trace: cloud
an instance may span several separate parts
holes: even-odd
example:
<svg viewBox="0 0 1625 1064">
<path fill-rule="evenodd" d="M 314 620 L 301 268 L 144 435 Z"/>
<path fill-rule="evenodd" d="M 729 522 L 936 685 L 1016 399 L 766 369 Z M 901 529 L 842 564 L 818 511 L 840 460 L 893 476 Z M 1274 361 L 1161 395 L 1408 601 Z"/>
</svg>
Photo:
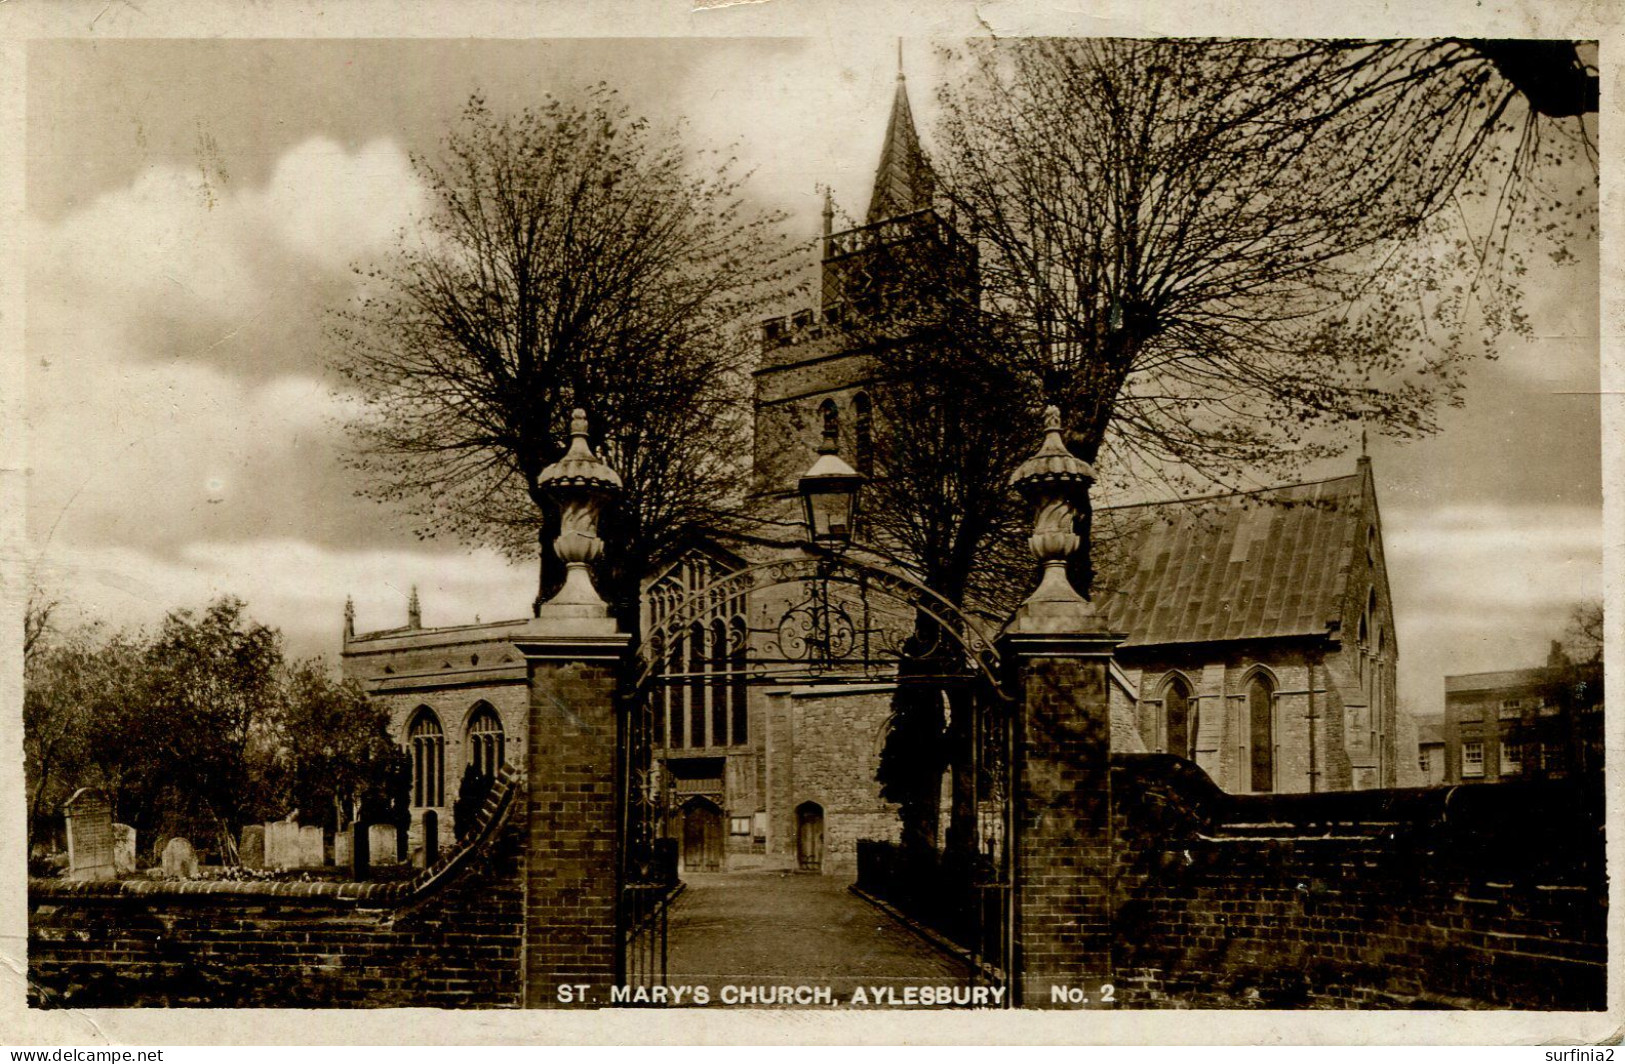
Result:
<svg viewBox="0 0 1625 1064">
<path fill-rule="evenodd" d="M 239 187 L 207 156 L 195 171 L 162 165 L 55 222 L 29 225 L 28 370 L 31 465 L 29 530 L 36 545 L 124 545 L 171 555 L 187 543 L 259 536 L 308 536 L 320 541 L 376 544 L 405 538 L 376 506 L 353 498 L 357 485 L 339 461 L 341 427 L 357 402 L 325 373 L 322 328 L 327 310 L 354 290 L 348 264 L 383 251 L 426 201 L 406 154 L 390 140 L 372 141 L 351 152 L 326 139 L 309 139 L 283 154 L 260 187 Z"/>
<path fill-rule="evenodd" d="M 1600 507 L 1489 504 L 1392 508 L 1384 513 L 1384 543 L 1401 652 L 1399 674 L 1401 697 L 1421 713 L 1442 712 L 1444 675 L 1530 666 L 1543 663 L 1550 640 L 1561 637 L 1573 604 L 1601 596 L 1604 531 Z"/>
<path fill-rule="evenodd" d="M 320 364 L 320 328 L 325 308 L 352 286 L 347 267 L 387 248 L 394 234 L 424 210 L 426 195 L 403 151 L 391 141 L 377 140 L 350 153 L 326 138 L 305 141 L 282 156 L 263 187 L 239 188 L 207 151 L 194 171 L 167 164 L 151 167 L 129 184 L 52 223 L 33 222 L 28 231 L 30 354 L 51 361 L 96 357 L 122 364 L 137 360 L 211 362 L 234 374 L 262 376 L 292 370 L 314 371 Z"/>
<path fill-rule="evenodd" d="M 419 587 L 425 625 L 434 626 L 526 617 L 536 588 L 534 567 L 510 564 L 491 551 L 330 549 L 295 539 L 261 539 L 229 542 L 207 541 L 189 545 L 172 558 L 129 546 L 71 547 L 54 550 L 37 564 L 36 579 L 50 589 L 71 589 L 66 598 L 81 616 L 108 619 L 119 625 L 155 625 L 170 609 L 199 608 L 225 593 L 244 599 L 253 618 L 282 630 L 289 654 L 338 656 L 345 595 L 355 597 L 358 631 L 374 630 L 404 625 L 411 586 Z"/>
</svg>

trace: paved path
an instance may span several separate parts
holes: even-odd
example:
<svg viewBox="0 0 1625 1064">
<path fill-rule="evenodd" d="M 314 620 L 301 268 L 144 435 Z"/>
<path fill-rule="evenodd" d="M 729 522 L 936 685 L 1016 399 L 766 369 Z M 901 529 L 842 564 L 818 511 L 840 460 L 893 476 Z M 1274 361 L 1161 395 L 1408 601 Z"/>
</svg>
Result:
<svg viewBox="0 0 1625 1064">
<path fill-rule="evenodd" d="M 928 943 L 881 910 L 847 891 L 847 877 L 758 871 L 737 873 L 684 874 L 688 885 L 673 907 L 669 931 L 668 983 L 710 986 L 714 1002 L 723 986 L 829 986 L 837 1001 L 848 1002 L 855 987 L 966 986 L 970 977 L 966 965 Z"/>
</svg>

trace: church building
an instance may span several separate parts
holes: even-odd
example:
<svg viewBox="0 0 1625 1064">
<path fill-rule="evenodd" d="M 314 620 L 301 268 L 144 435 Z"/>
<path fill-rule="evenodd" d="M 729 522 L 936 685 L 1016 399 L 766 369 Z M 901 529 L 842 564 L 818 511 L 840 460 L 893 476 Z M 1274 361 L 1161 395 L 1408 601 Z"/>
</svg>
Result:
<svg viewBox="0 0 1625 1064">
<path fill-rule="evenodd" d="M 1112 670 L 1113 745 L 1185 755 L 1232 792 L 1304 792 L 1395 785 L 1395 643 L 1371 463 L 1363 458 L 1352 475 L 1240 495 L 1098 511 L 1097 604 L 1114 631 L 1127 634 Z M 656 688 L 654 756 L 671 802 L 666 832 L 679 841 L 683 869 L 691 872 L 758 867 L 851 873 L 859 839 L 898 839 L 897 807 L 881 799 L 875 777 L 892 710 L 892 682 L 762 684 L 739 679 L 765 628 L 795 605 L 781 588 L 714 595 L 683 637 L 681 672 L 719 679 Z M 975 303 L 976 250 L 934 206 L 931 177 L 900 74 L 865 224 L 837 233 L 826 205 L 819 306 L 764 323 L 755 383 L 757 504 L 796 523 L 797 481 L 829 438 L 855 470 L 875 478 L 874 435 L 883 430 L 866 387 L 887 344 L 882 331 L 850 328 L 855 319 L 885 305 L 886 268 L 928 253 L 954 291 Z M 424 630 L 414 594 L 406 627 L 357 635 L 346 617 L 343 668 L 390 708 L 392 729 L 412 757 L 414 847 L 430 811 L 444 843 L 452 840 L 451 810 L 466 766 L 525 762 L 527 696 L 524 661 L 509 641 L 526 619 Z M 773 554 L 768 548 L 713 545 L 692 550 L 649 579 L 644 597 L 644 632 L 653 632 L 688 595 Z"/>
</svg>

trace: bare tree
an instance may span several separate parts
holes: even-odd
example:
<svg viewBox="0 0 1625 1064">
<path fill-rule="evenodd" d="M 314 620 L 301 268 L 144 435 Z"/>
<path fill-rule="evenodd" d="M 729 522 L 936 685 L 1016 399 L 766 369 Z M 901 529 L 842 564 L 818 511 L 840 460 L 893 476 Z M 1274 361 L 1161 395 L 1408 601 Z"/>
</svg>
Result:
<svg viewBox="0 0 1625 1064">
<path fill-rule="evenodd" d="M 422 233 L 404 237 L 392 261 L 364 275 L 367 296 L 334 323 L 338 364 L 365 396 L 366 414 L 353 425 L 359 466 L 373 478 L 371 493 L 414 512 L 425 537 L 448 531 L 521 557 L 534 551 L 538 531 L 550 543 L 559 518 L 536 478 L 561 453 L 571 408 L 585 408 L 595 443 L 618 470 L 628 491 L 606 521 L 602 588 L 627 624 L 636 625 L 638 583 L 653 563 L 721 523 L 742 492 L 748 435 L 748 337 L 738 326 L 784 295 L 789 275 L 779 216 L 751 208 L 731 160 L 687 151 L 676 130 L 657 132 L 599 85 L 577 105 L 551 100 L 538 109 L 500 118 L 474 98 L 440 161 L 413 160 L 434 197 L 434 211 Z M 557 561 L 543 548 L 543 592 L 561 575 Z"/>
<path fill-rule="evenodd" d="M 1506 240 L 1515 206 L 1562 208 L 1562 201 L 1527 203 L 1527 186 L 1491 179 L 1494 163 L 1522 174 L 1544 161 L 1506 120 L 1519 94 L 1497 91 L 1494 66 L 1471 48 L 1411 51 L 1311 42 L 1004 41 L 974 48 L 965 59 L 965 77 L 944 91 L 942 189 L 980 238 L 983 306 L 1067 416 L 1073 450 L 1122 483 L 1246 487 L 1258 471 L 1280 472 L 1344 448 L 1351 420 L 1403 439 L 1432 432 L 1437 406 L 1456 397 L 1463 366 L 1501 330 L 1527 328 L 1516 299 L 1520 250 Z M 1586 217 L 1559 212 L 1550 224 L 1559 237 Z"/>
</svg>

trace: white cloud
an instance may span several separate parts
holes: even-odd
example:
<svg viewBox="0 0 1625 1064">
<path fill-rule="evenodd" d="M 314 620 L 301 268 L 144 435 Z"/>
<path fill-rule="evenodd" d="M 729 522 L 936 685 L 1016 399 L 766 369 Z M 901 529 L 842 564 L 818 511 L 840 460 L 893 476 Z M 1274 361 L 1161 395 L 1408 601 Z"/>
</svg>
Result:
<svg viewBox="0 0 1625 1064">
<path fill-rule="evenodd" d="M 77 612 L 123 625 L 154 625 L 173 608 L 200 608 L 220 595 L 231 594 L 246 600 L 252 618 L 282 629 L 290 654 L 337 656 L 346 594 L 355 598 L 359 631 L 396 627 L 406 621 L 406 603 L 411 587 L 418 585 L 426 626 L 449 625 L 527 616 L 535 589 L 535 567 L 511 564 L 492 552 L 328 549 L 290 538 L 228 542 L 199 542 L 170 557 L 128 546 L 56 547 L 36 562 L 36 579 L 60 593 Z"/>
<path fill-rule="evenodd" d="M 1572 604 L 1601 596 L 1603 532 L 1601 509 L 1581 506 L 1511 506 L 1487 504 L 1436 509 L 1396 508 L 1384 513 L 1384 545 L 1389 569 L 1401 655 L 1399 669 L 1401 696 L 1420 713 L 1442 712 L 1444 675 L 1537 665 L 1543 663 L 1550 640 L 1561 637 Z"/>
<path fill-rule="evenodd" d="M 391 141 L 377 140 L 351 152 L 326 139 L 310 139 L 284 154 L 263 187 L 237 188 L 217 170 L 154 167 L 132 183 L 51 224 L 30 224 L 28 353 L 31 537 L 81 546 L 128 543 L 141 547 L 270 534 L 358 507 L 335 467 L 336 426 L 352 412 L 354 399 L 323 379 L 322 329 L 326 311 L 352 289 L 347 263 L 381 252 L 426 200 L 405 153 Z"/>
</svg>

